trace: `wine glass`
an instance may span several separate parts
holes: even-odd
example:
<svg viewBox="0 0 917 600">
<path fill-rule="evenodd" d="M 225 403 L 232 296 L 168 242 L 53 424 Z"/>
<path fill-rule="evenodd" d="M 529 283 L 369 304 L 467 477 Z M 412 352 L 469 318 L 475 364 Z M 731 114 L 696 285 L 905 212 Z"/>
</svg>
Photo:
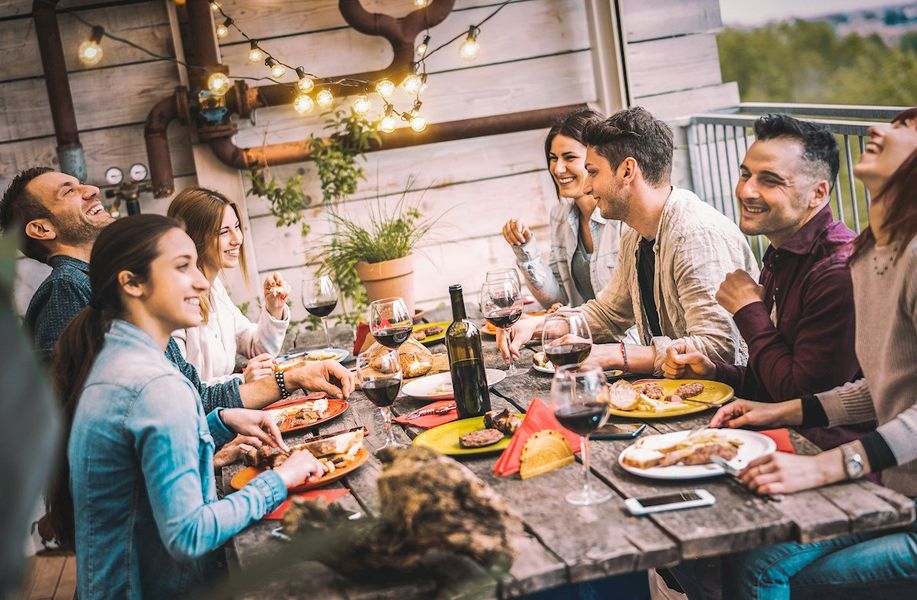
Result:
<svg viewBox="0 0 917 600">
<path fill-rule="evenodd" d="M 370 331 L 372 335 L 379 343 L 388 348 L 398 348 L 411 336 L 413 329 L 413 319 L 408 311 L 404 300 L 400 297 L 392 297 L 373 301 L 370 305 L 369 313 Z"/>
<path fill-rule="evenodd" d="M 606 384 L 605 376 L 599 367 L 584 367 L 574 364 L 558 367 L 552 381 L 551 394 L 552 406 L 555 416 L 561 425 L 581 436 L 581 452 L 584 476 L 584 484 L 581 490 L 567 494 L 566 501 L 571 504 L 583 506 L 601 503 L 612 497 L 610 491 L 593 488 L 590 481 L 589 452 L 589 434 L 605 424 L 608 414 L 608 406 L 599 396 L 600 392 Z"/>
<path fill-rule="evenodd" d="M 506 342 L 510 343 L 510 328 L 521 317 L 523 309 L 523 301 L 518 283 L 511 278 L 505 278 L 494 281 L 485 281 L 481 291 L 480 310 L 485 320 L 493 326 L 504 330 Z M 513 376 L 518 372 L 511 357 L 506 376 Z"/>
<path fill-rule="evenodd" d="M 542 335 L 542 345 L 547 357 L 556 368 L 566 365 L 575 365 L 580 364 L 589 356 L 592 346 L 592 336 L 584 314 L 580 309 L 564 308 L 554 313 L 546 316 L 543 326 Z"/>
<path fill-rule="evenodd" d="M 395 439 L 392 426 L 392 416 L 391 407 L 399 393 L 402 382 L 402 372 L 398 350 L 386 348 L 381 351 L 368 351 L 358 355 L 356 365 L 357 375 L 363 392 L 370 401 L 379 408 L 383 420 L 386 437 L 385 442 L 377 451 L 387 447 L 402 447 L 406 446 Z"/>
<path fill-rule="evenodd" d="M 521 281 L 517 268 L 501 268 L 499 269 L 491 270 L 487 272 L 485 280 L 487 282 L 498 281 L 504 279 L 510 279 L 514 280 L 521 290 Z"/>
<path fill-rule="evenodd" d="M 324 331 L 327 348 L 332 348 L 330 336 L 325 318 L 335 309 L 338 299 L 338 289 L 329 276 L 325 275 L 312 278 L 303 279 L 301 291 L 303 307 L 312 315 L 320 318 Z"/>
</svg>

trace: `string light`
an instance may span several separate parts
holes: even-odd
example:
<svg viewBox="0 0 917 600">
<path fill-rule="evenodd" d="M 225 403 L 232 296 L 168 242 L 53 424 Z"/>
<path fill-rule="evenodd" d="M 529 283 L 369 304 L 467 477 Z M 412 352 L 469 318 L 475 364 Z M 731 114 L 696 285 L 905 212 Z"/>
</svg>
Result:
<svg viewBox="0 0 917 600">
<path fill-rule="evenodd" d="M 417 60 L 423 59 L 427 52 L 429 47 L 430 37 L 429 35 L 425 35 L 420 45 L 417 46 L 415 50 L 415 56 Z"/>
<path fill-rule="evenodd" d="M 363 115 L 367 113 L 371 108 L 371 104 L 368 98 L 364 95 L 359 95 L 355 100 L 353 104 L 353 109 L 355 113 L 359 115 Z"/>
<path fill-rule="evenodd" d="M 390 133 L 394 131 L 396 127 L 396 120 L 393 108 L 391 104 L 387 104 L 384 115 L 379 123 L 379 130 L 385 133 Z"/>
<path fill-rule="evenodd" d="M 316 97 L 316 102 L 319 107 L 325 109 L 330 108 L 333 103 L 334 99 L 333 95 L 330 90 L 326 89 L 321 89 L 318 93 Z"/>
<path fill-rule="evenodd" d="M 230 79 L 225 73 L 219 72 L 215 72 L 208 77 L 207 84 L 208 89 L 213 95 L 222 96 L 226 94 L 232 85 Z"/>
<path fill-rule="evenodd" d="M 82 42 L 78 48 L 78 56 L 82 63 L 88 66 L 93 66 L 99 63 L 103 57 L 103 51 L 100 42 L 104 34 L 104 29 L 99 26 L 94 26 L 89 39 Z"/>
<path fill-rule="evenodd" d="M 417 132 L 421 132 L 425 130 L 427 124 L 426 119 L 419 114 L 415 111 L 412 111 L 410 121 L 410 126 L 413 131 Z"/>
<path fill-rule="evenodd" d="M 230 26 L 234 23 L 232 18 L 227 17 L 225 20 L 216 27 L 216 34 L 218 38 L 224 38 L 228 35 Z"/>
<path fill-rule="evenodd" d="M 300 114 L 306 114 L 312 111 L 314 107 L 314 102 L 310 96 L 304 94 L 300 94 L 295 99 L 293 105 L 294 109 Z"/>
<path fill-rule="evenodd" d="M 414 6 L 418 8 L 424 8 L 429 5 L 429 0 L 414 0 Z"/>
<path fill-rule="evenodd" d="M 460 48 L 460 56 L 466 60 L 474 60 L 479 55 L 480 47 L 477 38 L 480 32 L 476 26 L 473 25 L 469 27 L 467 36 Z"/>
<path fill-rule="evenodd" d="M 221 11 L 221 7 L 219 3 L 214 1 L 210 1 L 210 7 L 212 11 L 216 13 Z"/>
<path fill-rule="evenodd" d="M 308 76 L 302 67 L 296 67 L 296 73 L 298 77 L 297 87 L 301 92 L 306 93 L 311 92 L 314 88 L 314 82 L 312 78 Z"/>
<path fill-rule="evenodd" d="M 265 61 L 265 64 L 269 69 L 270 67 L 271 77 L 275 79 L 281 79 L 286 72 L 286 68 L 272 57 L 269 56 Z"/>
<path fill-rule="evenodd" d="M 408 93 L 417 93 L 424 84 L 425 74 L 422 76 L 412 73 L 403 80 L 402 85 Z"/>
<path fill-rule="evenodd" d="M 249 62 L 253 63 L 257 63 L 261 62 L 264 58 L 264 53 L 258 46 L 258 42 L 253 39 L 250 43 L 250 50 L 248 56 Z"/>
<path fill-rule="evenodd" d="M 387 79 L 383 79 L 377 83 L 376 88 L 375 88 L 378 94 L 387 100 L 393 94 L 396 88 L 395 84 L 391 81 Z"/>
</svg>

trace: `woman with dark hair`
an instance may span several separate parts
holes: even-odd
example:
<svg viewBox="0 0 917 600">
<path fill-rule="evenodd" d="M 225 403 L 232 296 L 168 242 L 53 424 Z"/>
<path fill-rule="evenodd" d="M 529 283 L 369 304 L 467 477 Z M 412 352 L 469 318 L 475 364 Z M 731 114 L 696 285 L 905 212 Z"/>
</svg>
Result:
<svg viewBox="0 0 917 600">
<path fill-rule="evenodd" d="M 200 324 L 200 296 L 209 285 L 196 266 L 196 247 L 177 221 L 163 216 L 143 215 L 116 221 L 101 233 L 92 249 L 89 270 L 92 292 L 90 304 L 73 319 L 58 340 L 52 372 L 64 407 L 67 456 L 49 500 L 51 519 L 58 541 L 76 549 L 78 594 L 81 598 L 112 597 L 178 597 L 212 577 L 212 561 L 207 555 L 242 529 L 275 508 L 287 497 L 286 489 L 323 469 L 308 452 L 296 452 L 280 468 L 263 473 L 242 490 L 218 501 L 213 474 L 213 450 L 232 439 L 236 433 L 254 437 L 268 445 L 285 448 L 278 428 L 266 412 L 241 409 L 218 409 L 205 415 L 197 391 L 164 355 L 172 330 Z"/>
<path fill-rule="evenodd" d="M 877 430 L 838 448 L 812 456 L 775 453 L 752 462 L 739 477 L 750 490 L 760 494 L 782 494 L 805 490 L 881 471 L 882 484 L 911 498 L 917 497 L 917 107 L 899 114 L 889 126 L 870 128 L 870 139 L 854 171 L 870 193 L 869 226 L 854 242 L 855 248 L 850 263 L 856 314 L 856 354 L 865 377 L 823 393 L 775 404 L 739 400 L 719 410 L 710 425 L 723 427 L 836 426 L 878 420 Z M 723 598 L 802 598 L 816 598 L 838 593 L 845 598 L 913 598 L 917 589 L 917 523 L 900 530 L 851 535 L 812 544 L 787 543 L 726 558 L 723 567 Z M 709 596 L 702 588 L 705 577 L 679 567 L 674 570 L 692 598 Z"/>
<path fill-rule="evenodd" d="M 556 303 L 577 306 L 594 297 L 596 293 L 606 286 L 617 263 L 622 222 L 602 218 L 592 196 L 582 193 L 586 179 L 585 162 L 586 148 L 583 141 L 583 132 L 590 122 L 602 120 L 602 116 L 592 110 L 581 110 L 568 115 L 550 129 L 545 141 L 545 156 L 560 202 L 550 211 L 551 253 L 549 263 L 545 264 L 533 233 L 521 219 L 509 219 L 502 229 L 503 236 L 515 253 L 531 293 L 546 308 Z"/>
<path fill-rule="evenodd" d="M 290 289 L 279 272 L 265 278 L 263 284 L 263 301 L 257 323 L 251 322 L 234 304 L 221 277 L 223 270 L 241 267 L 243 276 L 247 275 L 240 213 L 237 206 L 219 192 L 201 187 L 189 187 L 175 196 L 168 209 L 168 216 L 182 221 L 197 250 L 198 266 L 210 283 L 210 291 L 202 298 L 201 307 L 203 321 L 200 327 L 179 330 L 172 333 L 186 360 L 196 368 L 202 380 L 210 384 L 221 383 L 232 377 L 241 377 L 247 382 L 273 375 L 273 358 L 280 352 L 290 320 L 290 312 L 285 302 Z M 233 375 L 237 353 L 249 359 L 242 376 Z"/>
</svg>

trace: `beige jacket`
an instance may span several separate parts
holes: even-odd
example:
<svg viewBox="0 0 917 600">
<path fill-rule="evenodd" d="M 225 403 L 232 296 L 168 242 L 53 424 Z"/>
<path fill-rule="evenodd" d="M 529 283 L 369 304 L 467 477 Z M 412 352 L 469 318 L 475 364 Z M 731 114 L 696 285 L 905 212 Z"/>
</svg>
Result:
<svg viewBox="0 0 917 600">
<path fill-rule="evenodd" d="M 596 343 L 607 343 L 623 338 L 627 329 L 635 324 L 642 344 L 655 346 L 656 351 L 655 374 L 660 375 L 666 348 L 678 339 L 689 340 L 698 350 L 710 358 L 733 364 L 746 364 L 747 347 L 729 313 L 716 302 L 715 294 L 727 274 L 737 269 L 744 269 L 757 281 L 758 267 L 749 245 L 736 225 L 690 191 L 673 187 L 664 207 L 654 244 L 655 262 L 654 295 L 663 337 L 653 337 L 642 309 L 637 271 L 637 256 L 640 234 L 626 226 L 622 235 L 619 261 L 607 286 L 582 307 Z"/>
</svg>

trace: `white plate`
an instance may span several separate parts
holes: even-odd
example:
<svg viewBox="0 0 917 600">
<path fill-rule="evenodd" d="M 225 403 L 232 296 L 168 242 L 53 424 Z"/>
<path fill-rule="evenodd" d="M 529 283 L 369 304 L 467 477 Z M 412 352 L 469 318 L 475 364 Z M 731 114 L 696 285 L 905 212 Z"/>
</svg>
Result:
<svg viewBox="0 0 917 600">
<path fill-rule="evenodd" d="M 682 431 L 645 437 L 628 447 L 619 455 L 618 462 L 623 469 L 636 475 L 653 479 L 672 480 L 683 480 L 714 477 L 725 474 L 724 468 L 714 464 L 694 465 L 678 465 L 640 469 L 624 464 L 623 459 L 634 447 L 652 448 L 671 444 L 686 438 L 691 431 Z M 739 448 L 737 456 L 730 462 L 741 468 L 760 456 L 772 453 L 776 450 L 776 443 L 770 438 L 757 432 L 737 429 L 720 429 L 720 431 L 729 437 L 743 442 Z"/>
<path fill-rule="evenodd" d="M 350 356 L 350 352 L 345 348 L 315 348 L 307 350 L 301 349 L 295 349 L 284 355 L 276 357 L 280 360 L 286 358 L 294 358 L 298 356 L 308 355 L 311 353 L 324 352 L 333 353 L 336 355 L 332 358 L 327 359 L 330 360 L 334 360 L 339 362 L 343 362 Z M 306 362 L 318 362 L 309 360 Z"/>
<path fill-rule="evenodd" d="M 411 381 L 403 386 L 402 391 L 405 394 L 415 398 L 434 400 L 452 399 L 454 395 L 451 389 L 451 376 L 449 372 L 446 372 L 424 377 Z M 494 369 L 486 368 L 486 374 L 488 387 L 492 387 L 507 377 L 505 371 L 498 369 Z M 445 385 L 449 385 L 448 391 L 442 388 Z"/>
</svg>

